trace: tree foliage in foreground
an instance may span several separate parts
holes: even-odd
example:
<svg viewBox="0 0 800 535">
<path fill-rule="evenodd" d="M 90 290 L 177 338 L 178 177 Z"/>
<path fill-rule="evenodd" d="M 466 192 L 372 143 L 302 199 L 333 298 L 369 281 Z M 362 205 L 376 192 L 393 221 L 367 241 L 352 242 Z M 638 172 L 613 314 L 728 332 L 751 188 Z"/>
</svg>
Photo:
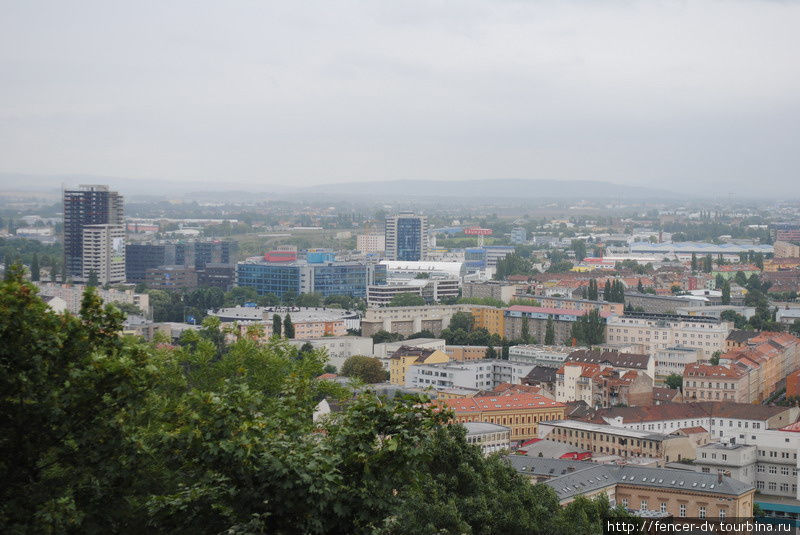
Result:
<svg viewBox="0 0 800 535">
<path fill-rule="evenodd" d="M 464 427 L 443 425 L 451 415 L 433 410 L 420 395 L 387 400 L 367 391 L 356 396 L 334 383 L 315 379 L 323 372 L 324 358 L 318 351 L 298 351 L 275 337 L 265 344 L 245 336 L 219 350 L 219 325 L 210 322 L 176 348 L 163 341 L 151 344 L 120 335 L 122 316 L 118 309 L 103 304 L 92 290 L 86 294 L 80 316 L 56 315 L 37 297 L 35 288 L 23 281 L 20 269 L 12 270 L 0 287 L 0 424 L 0 530 L 4 533 L 134 533 L 415 534 L 419 533 L 486 534 L 570 533 L 571 520 L 558 511 L 557 497 L 548 486 L 532 485 L 498 457 L 484 458 L 477 447 L 466 443 Z M 346 401 L 344 410 L 315 423 L 311 415 L 323 396 Z M 582 503 L 580 519 L 599 530 L 596 502 Z"/>
</svg>

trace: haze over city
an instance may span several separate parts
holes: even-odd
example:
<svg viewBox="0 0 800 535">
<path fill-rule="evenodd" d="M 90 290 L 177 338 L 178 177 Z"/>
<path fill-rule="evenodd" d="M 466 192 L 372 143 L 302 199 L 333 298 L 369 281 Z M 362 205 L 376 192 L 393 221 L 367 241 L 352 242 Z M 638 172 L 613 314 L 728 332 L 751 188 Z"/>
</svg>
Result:
<svg viewBox="0 0 800 535">
<path fill-rule="evenodd" d="M 147 535 L 577 535 L 631 533 L 800 533 L 800 84 L 800 0 L 505 0 L 113 1 L 0 1 L 0 533 Z"/>
<path fill-rule="evenodd" d="M 800 3 L 791 1 L 702 1 L 694 2 L 382 2 L 210 2 L 133 3 L 32 1 L 4 2 L 0 28 L 0 167 L 2 188 L 32 188 L 53 176 L 94 176 L 185 183 L 196 189 L 251 186 L 278 188 L 361 181 L 502 179 L 598 180 L 617 184 L 657 187 L 684 194 L 731 193 L 764 195 L 797 184 L 800 76 L 795 52 L 800 48 Z"/>
</svg>

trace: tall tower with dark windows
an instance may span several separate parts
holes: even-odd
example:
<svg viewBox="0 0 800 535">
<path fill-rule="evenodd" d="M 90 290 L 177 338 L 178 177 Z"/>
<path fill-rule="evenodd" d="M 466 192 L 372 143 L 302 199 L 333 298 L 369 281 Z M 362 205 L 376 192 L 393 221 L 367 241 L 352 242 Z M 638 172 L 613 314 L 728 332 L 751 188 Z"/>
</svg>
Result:
<svg viewBox="0 0 800 535">
<path fill-rule="evenodd" d="M 123 199 L 119 192 L 111 191 L 106 185 L 82 185 L 75 189 L 65 189 L 63 193 L 64 217 L 64 263 L 67 276 L 76 281 L 85 282 L 93 272 L 100 284 L 125 282 L 125 237 Z"/>
<path fill-rule="evenodd" d="M 424 260 L 428 253 L 427 224 L 427 217 L 416 215 L 410 212 L 403 212 L 386 218 L 385 237 L 386 257 L 389 260 L 408 261 L 419 261 Z"/>
</svg>

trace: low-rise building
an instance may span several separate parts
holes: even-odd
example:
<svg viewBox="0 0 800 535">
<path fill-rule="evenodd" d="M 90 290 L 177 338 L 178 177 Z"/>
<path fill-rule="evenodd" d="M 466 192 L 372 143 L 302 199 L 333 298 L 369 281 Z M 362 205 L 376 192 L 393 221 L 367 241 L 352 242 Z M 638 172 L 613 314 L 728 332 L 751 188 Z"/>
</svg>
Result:
<svg viewBox="0 0 800 535">
<path fill-rule="evenodd" d="M 462 424 L 467 429 L 466 439 L 467 443 L 477 445 L 485 456 L 493 453 L 510 449 L 511 435 L 511 428 L 504 426 L 490 423 L 480 422 L 467 422 Z"/>
<path fill-rule="evenodd" d="M 407 368 L 405 385 L 412 388 L 431 388 L 435 390 L 445 390 L 455 388 L 465 388 L 491 390 L 503 383 L 514 384 L 521 384 L 524 377 L 529 373 L 533 366 L 528 364 L 524 364 L 495 359 L 482 359 L 467 361 L 453 361 L 419 364 Z"/>
<path fill-rule="evenodd" d="M 290 344 L 299 348 L 307 343 L 312 345 L 316 349 L 324 350 L 328 356 L 328 363 L 340 370 L 345 360 L 351 356 L 356 355 L 372 356 L 373 352 L 373 340 L 369 337 L 347 336 L 328 336 L 319 338 L 296 338 L 289 341 Z"/>
<path fill-rule="evenodd" d="M 441 400 L 436 402 L 439 406 L 454 412 L 454 421 L 459 423 L 476 422 L 486 422 L 511 427 L 511 441 L 517 441 L 537 437 L 539 426 L 545 422 L 560 420 L 564 416 L 565 405 L 541 395 L 533 394 L 519 394 L 508 396 L 479 397 Z"/>
<path fill-rule="evenodd" d="M 509 360 L 528 363 L 538 366 L 544 366 L 552 368 L 557 368 L 561 366 L 569 355 L 574 351 L 574 348 L 567 346 L 520 345 L 509 347 Z"/>
<path fill-rule="evenodd" d="M 696 458 L 693 464 L 695 470 L 704 473 L 721 474 L 756 487 L 756 467 L 757 455 L 756 446 L 743 444 L 714 442 L 698 447 Z"/>
<path fill-rule="evenodd" d="M 452 361 L 468 361 L 479 360 L 487 358 L 487 354 L 488 346 L 475 346 L 453 345 L 446 345 L 445 351 Z"/>
<path fill-rule="evenodd" d="M 655 362 L 655 381 L 662 383 L 670 375 L 674 374 L 682 376 L 687 365 L 693 364 L 697 363 L 701 355 L 701 351 L 697 348 L 679 347 L 670 347 L 657 350 L 652 357 Z"/>
<path fill-rule="evenodd" d="M 725 401 L 733 401 L 746 404 L 750 401 L 749 397 L 748 376 L 742 368 L 719 365 L 713 365 L 706 363 L 695 363 L 686 365 L 683 374 L 683 387 L 684 399 L 688 401 L 702 401 L 706 400 Z"/>
<path fill-rule="evenodd" d="M 548 320 L 552 322 L 556 342 L 566 342 L 572 338 L 572 327 L 577 320 L 589 312 L 582 310 L 561 309 L 520 305 L 515 305 L 505 310 L 505 338 L 511 340 L 522 340 L 526 324 L 529 336 L 539 341 L 544 341 Z M 605 318 L 609 316 L 602 312 L 601 317 Z"/>
<path fill-rule="evenodd" d="M 442 363 L 447 362 L 449 359 L 446 353 L 435 349 L 428 349 L 403 345 L 390 356 L 389 362 L 390 382 L 394 385 L 405 385 L 409 368 L 415 365 Z"/>
<path fill-rule="evenodd" d="M 625 458 L 654 458 L 661 464 L 695 458 L 695 449 L 691 440 L 686 436 L 670 435 L 646 431 L 637 431 L 620 427 L 573 420 L 552 421 L 539 424 L 539 437 L 558 442 L 566 443 L 582 450 L 590 451 L 594 454 L 604 454 L 618 456 Z"/>
<path fill-rule="evenodd" d="M 640 354 L 612 351 L 606 351 L 582 349 L 571 352 L 568 356 L 565 362 L 574 362 L 592 364 L 613 368 L 614 370 L 622 373 L 630 371 L 634 371 L 646 374 L 652 379 L 655 374 L 655 362 L 653 358 L 646 354 Z"/>
</svg>

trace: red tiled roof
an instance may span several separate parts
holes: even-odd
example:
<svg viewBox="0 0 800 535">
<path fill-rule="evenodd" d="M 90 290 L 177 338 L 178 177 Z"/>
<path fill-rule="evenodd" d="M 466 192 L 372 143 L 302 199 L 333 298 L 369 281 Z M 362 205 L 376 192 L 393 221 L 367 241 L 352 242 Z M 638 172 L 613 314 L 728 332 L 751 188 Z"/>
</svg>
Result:
<svg viewBox="0 0 800 535">
<path fill-rule="evenodd" d="M 557 402 L 538 394 L 518 394 L 509 396 L 492 396 L 438 400 L 436 403 L 440 405 L 458 412 L 471 412 L 498 411 L 514 409 L 526 409 L 564 407 L 563 403 Z"/>
</svg>

